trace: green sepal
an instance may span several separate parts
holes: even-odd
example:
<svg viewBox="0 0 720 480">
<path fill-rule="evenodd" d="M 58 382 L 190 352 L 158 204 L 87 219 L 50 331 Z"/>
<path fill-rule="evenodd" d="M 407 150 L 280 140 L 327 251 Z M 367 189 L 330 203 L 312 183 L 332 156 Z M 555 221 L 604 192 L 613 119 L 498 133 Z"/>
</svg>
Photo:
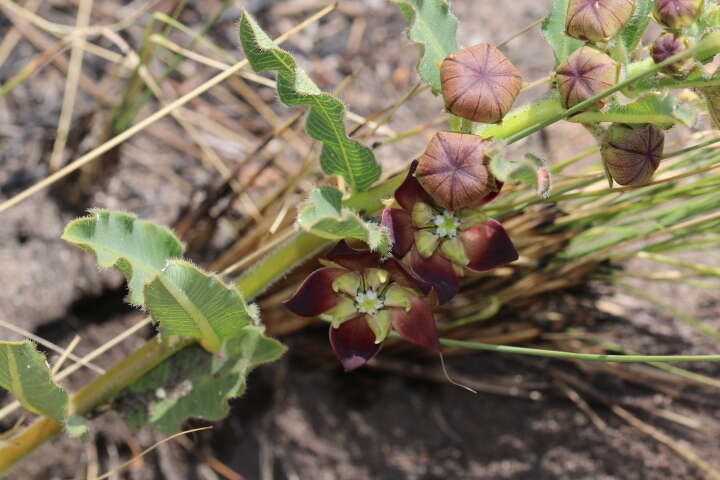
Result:
<svg viewBox="0 0 720 480">
<path fill-rule="evenodd" d="M 357 315 L 358 311 L 354 303 L 350 298 L 343 296 L 337 304 L 329 311 L 325 314 L 330 320 L 333 328 L 338 328 L 341 324 Z"/>
<path fill-rule="evenodd" d="M 358 292 L 361 286 L 362 280 L 361 274 L 357 272 L 349 272 L 338 277 L 333 281 L 332 286 L 333 291 L 338 292 L 342 292 L 354 297 Z"/>
<path fill-rule="evenodd" d="M 433 222 L 435 215 L 431 207 L 427 204 L 423 202 L 418 202 L 413 205 L 413 208 L 411 214 L 412 222 L 414 226 L 421 227 L 425 227 L 433 225 Z"/>
<path fill-rule="evenodd" d="M 410 311 L 412 304 L 411 297 L 414 293 L 406 288 L 398 285 L 392 285 L 387 290 L 384 296 L 384 303 L 386 307 L 402 308 L 406 311 Z"/>
</svg>

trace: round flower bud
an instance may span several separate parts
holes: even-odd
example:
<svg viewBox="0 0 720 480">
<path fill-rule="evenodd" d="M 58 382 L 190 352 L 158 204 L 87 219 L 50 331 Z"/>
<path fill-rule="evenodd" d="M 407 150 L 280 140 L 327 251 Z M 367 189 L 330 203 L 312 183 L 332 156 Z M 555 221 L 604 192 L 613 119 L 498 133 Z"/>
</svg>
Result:
<svg viewBox="0 0 720 480">
<path fill-rule="evenodd" d="M 651 46 L 650 51 L 653 61 L 657 64 L 662 62 L 673 56 L 677 55 L 685 50 L 689 47 L 689 41 L 684 37 L 680 37 L 671 33 L 666 33 L 659 36 Z M 690 56 L 673 63 L 662 70 L 666 73 L 677 73 L 687 69 L 692 63 L 692 59 Z"/>
<path fill-rule="evenodd" d="M 653 15 L 656 21 L 672 29 L 677 30 L 684 29 L 690 27 L 702 12 L 704 0 L 656 0 L 656 6 Z"/>
<path fill-rule="evenodd" d="M 441 64 L 441 77 L 443 96 L 447 110 L 453 114 L 475 122 L 490 123 L 498 123 L 510 109 L 522 87 L 522 80 L 519 72 L 509 60 L 494 46 L 487 44 L 479 44 L 451 54 Z"/>
<path fill-rule="evenodd" d="M 632 126 L 624 124 L 612 124 L 607 131 L 605 139 L 601 148 L 601 156 L 608 173 L 619 185 L 640 185 L 648 182 L 658 167 L 662 157 L 664 145 L 664 131 L 653 124 L 645 124 L 641 126 Z"/>
<path fill-rule="evenodd" d="M 564 108 L 570 108 L 586 100 L 615 85 L 618 81 L 619 65 L 607 55 L 591 47 L 583 46 L 571 54 L 564 64 L 560 65 L 556 72 L 557 87 L 560 93 L 561 101 Z M 601 101 L 591 108 L 600 108 L 605 104 Z"/>
<path fill-rule="evenodd" d="M 570 0 L 567 13 L 566 30 L 567 35 L 582 40 L 604 42 L 615 36 L 629 21 L 635 8 L 635 0 Z"/>
<path fill-rule="evenodd" d="M 476 207 L 488 202 L 496 196 L 501 187 L 492 174 L 488 166 L 490 161 L 488 153 L 491 143 L 476 135 L 448 132 L 439 132 L 431 140 L 426 150 L 420 158 L 415 175 L 424 190 L 440 205 L 452 211 L 467 207 Z"/>
</svg>

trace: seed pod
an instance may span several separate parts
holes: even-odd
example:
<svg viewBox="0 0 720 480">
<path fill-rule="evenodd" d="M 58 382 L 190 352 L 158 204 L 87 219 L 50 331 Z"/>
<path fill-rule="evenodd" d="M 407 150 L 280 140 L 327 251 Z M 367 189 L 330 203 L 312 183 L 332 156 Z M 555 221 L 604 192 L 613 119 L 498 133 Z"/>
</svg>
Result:
<svg viewBox="0 0 720 480">
<path fill-rule="evenodd" d="M 569 108 L 582 102 L 613 86 L 617 83 L 619 72 L 619 65 L 607 55 L 593 48 L 585 46 L 572 53 L 565 63 L 558 67 L 556 74 L 557 86 L 560 93 L 563 108 Z M 605 103 L 601 101 L 589 108 L 601 108 Z"/>
<path fill-rule="evenodd" d="M 702 12 L 704 0 L 656 0 L 656 7 L 653 15 L 656 21 L 672 29 L 677 30 L 684 29 L 690 27 Z"/>
<path fill-rule="evenodd" d="M 501 187 L 492 174 L 488 166 L 490 159 L 488 153 L 491 143 L 478 136 L 451 132 L 439 132 L 433 137 L 424 153 L 420 158 L 415 174 L 418 181 L 435 202 L 452 211 L 467 207 L 476 207 L 486 203 L 497 195 Z"/>
<path fill-rule="evenodd" d="M 605 140 L 601 148 L 601 155 L 605 166 L 611 177 L 620 185 L 640 185 L 648 182 L 658 167 L 663 153 L 664 143 L 664 131 L 652 124 L 647 124 L 635 127 L 624 124 L 612 124 L 607 131 Z"/>
<path fill-rule="evenodd" d="M 510 109 L 522 87 L 522 80 L 519 72 L 509 60 L 496 48 L 488 44 L 479 44 L 451 54 L 441 64 L 441 79 L 444 100 L 447 110 L 455 115 L 475 122 L 490 123 L 498 123 Z"/>
<path fill-rule="evenodd" d="M 689 47 L 689 40 L 685 37 L 680 37 L 671 33 L 664 33 L 657 38 L 650 48 L 650 52 L 654 62 L 657 64 L 667 59 L 684 51 Z M 687 69 L 692 63 L 692 59 L 689 55 L 688 57 L 673 63 L 663 69 L 663 72 L 671 74 L 678 73 Z"/>
<path fill-rule="evenodd" d="M 635 0 L 570 0 L 567 13 L 566 30 L 567 35 L 578 39 L 590 41 L 607 41 L 616 35 L 618 31 L 624 27 L 630 19 L 635 8 Z"/>
</svg>

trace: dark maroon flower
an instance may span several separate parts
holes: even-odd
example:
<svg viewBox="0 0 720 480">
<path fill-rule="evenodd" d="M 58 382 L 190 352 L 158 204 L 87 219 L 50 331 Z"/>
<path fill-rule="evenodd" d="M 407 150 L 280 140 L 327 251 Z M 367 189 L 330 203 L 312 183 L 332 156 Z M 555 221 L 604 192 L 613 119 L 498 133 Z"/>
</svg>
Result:
<svg viewBox="0 0 720 480">
<path fill-rule="evenodd" d="M 445 209 L 433 201 L 414 175 L 418 163 L 413 161 L 406 179 L 395 193 L 395 199 L 402 208 L 386 208 L 383 212 L 382 223 L 389 228 L 394 239 L 393 254 L 398 258 L 403 258 L 415 276 L 435 290 L 440 303 L 446 303 L 456 295 L 459 290 L 458 276 L 466 268 L 476 271 L 487 271 L 515 260 L 519 257 L 509 237 L 500 223 L 476 210 L 465 208 L 457 210 Z"/>
<path fill-rule="evenodd" d="M 412 277 L 396 259 L 382 260 L 378 253 L 353 249 L 341 241 L 326 257 L 330 266 L 317 270 L 308 276 L 293 296 L 285 304 L 288 309 L 297 314 L 306 317 L 325 316 L 331 323 L 329 334 L 331 346 L 347 372 L 365 364 L 380 350 L 382 343 L 393 328 L 402 336 L 409 341 L 434 351 L 440 351 L 440 346 L 432 309 L 421 296 L 429 288 Z"/>
</svg>

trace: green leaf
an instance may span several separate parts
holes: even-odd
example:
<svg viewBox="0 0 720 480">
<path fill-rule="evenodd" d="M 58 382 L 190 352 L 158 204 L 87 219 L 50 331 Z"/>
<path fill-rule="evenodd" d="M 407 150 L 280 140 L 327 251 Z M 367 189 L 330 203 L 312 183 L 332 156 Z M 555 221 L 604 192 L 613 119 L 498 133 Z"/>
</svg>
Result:
<svg viewBox="0 0 720 480">
<path fill-rule="evenodd" d="M 649 25 L 651 18 L 651 13 L 655 4 L 655 0 L 636 0 L 636 7 L 630 20 L 620 33 L 618 38 L 624 43 L 626 51 L 630 54 L 636 50 L 640 44 L 643 36 Z"/>
<path fill-rule="evenodd" d="M 201 343 L 209 352 L 219 352 L 222 342 L 234 336 L 244 327 L 251 323 L 253 319 L 243 298 L 236 288 L 227 286 L 215 276 L 207 273 L 185 260 L 171 260 L 165 269 L 145 286 L 145 295 L 146 305 L 153 319 L 158 322 L 164 335 L 178 335 L 201 339 Z"/>
<path fill-rule="evenodd" d="M 549 196 L 551 185 L 550 173 L 543 160 L 532 154 L 527 154 L 521 160 L 517 161 L 507 159 L 500 156 L 493 157 L 490 163 L 490 167 L 492 172 L 495 177 L 504 182 L 520 182 L 530 186 L 536 189 L 540 197 L 545 198 Z"/>
<path fill-rule="evenodd" d="M 570 56 L 570 54 L 585 44 L 583 42 L 568 36 L 565 33 L 567 13 L 569 0 L 554 0 L 550 14 L 546 18 L 542 25 L 542 31 L 548 43 L 554 51 L 557 66 L 561 64 Z"/>
<path fill-rule="evenodd" d="M 372 150 L 354 141 L 350 140 L 345 131 L 345 107 L 337 98 L 320 90 L 304 71 L 299 68 L 291 54 L 277 47 L 246 10 L 242 16 L 240 24 L 240 39 L 247 58 L 254 70 L 258 72 L 269 70 L 277 70 L 277 89 L 280 100 L 287 105 L 308 105 L 310 109 L 306 124 L 306 130 L 310 136 L 322 142 L 323 146 L 320 157 L 320 163 L 324 173 L 341 175 L 355 191 L 364 191 L 380 178 L 381 166 L 376 162 Z"/>
<path fill-rule="evenodd" d="M 688 122 L 692 120 L 683 109 L 676 108 L 676 96 L 664 93 L 654 93 L 643 95 L 628 103 L 621 103 L 614 98 L 602 113 L 598 111 L 581 113 L 569 118 L 568 121 L 581 123 L 592 122 L 610 122 L 634 124 L 643 123 L 653 123 L 663 128 L 669 128 L 676 124 Z"/>
<path fill-rule="evenodd" d="M 121 270 L 127 280 L 129 288 L 128 302 L 137 305 L 144 305 L 143 290 L 145 283 L 153 278 L 166 264 L 169 259 L 183 256 L 184 247 L 171 231 L 166 228 L 147 221 L 142 221 L 129 214 L 104 210 L 91 210 L 92 216 L 75 220 L 67 225 L 62 236 L 63 239 L 93 254 L 99 266 L 105 268 L 116 266 Z"/>
<path fill-rule="evenodd" d="M 391 242 L 388 230 L 377 223 L 364 221 L 356 212 L 343 206 L 341 192 L 332 187 L 322 187 L 313 191 L 309 199 L 300 207 L 298 215 L 298 225 L 304 230 L 326 239 L 335 240 L 341 240 L 351 238 L 363 241 L 374 251 L 378 250 L 384 254 L 388 253 L 391 247 Z"/>
<path fill-rule="evenodd" d="M 34 413 L 48 416 L 62 423 L 67 422 L 69 399 L 67 394 L 52 378 L 50 370 L 45 358 L 37 349 L 34 343 L 27 341 L 21 342 L 0 342 L 0 387 L 4 388 L 12 393 L 23 407 Z"/>
<path fill-rule="evenodd" d="M 194 417 L 214 421 L 225 417 L 229 411 L 228 399 L 242 395 L 246 388 L 247 375 L 258 365 L 277 360 L 287 349 L 279 342 L 265 336 L 263 327 L 248 326 L 242 329 L 239 333 L 224 344 L 222 355 L 211 355 L 195 344 L 184 349 L 148 372 L 125 390 L 115 401 L 116 407 L 132 427 L 137 428 L 149 423 L 162 432 L 169 434 L 179 431 L 187 418 Z"/>
<path fill-rule="evenodd" d="M 420 58 L 417 69 L 422 79 L 431 86 L 433 93 L 437 94 L 441 92 L 440 69 L 440 63 L 449 55 L 460 49 L 456 37 L 458 21 L 445 0 L 392 0 L 400 9 L 410 27 L 408 31 L 408 38 L 420 46 Z"/>
</svg>

